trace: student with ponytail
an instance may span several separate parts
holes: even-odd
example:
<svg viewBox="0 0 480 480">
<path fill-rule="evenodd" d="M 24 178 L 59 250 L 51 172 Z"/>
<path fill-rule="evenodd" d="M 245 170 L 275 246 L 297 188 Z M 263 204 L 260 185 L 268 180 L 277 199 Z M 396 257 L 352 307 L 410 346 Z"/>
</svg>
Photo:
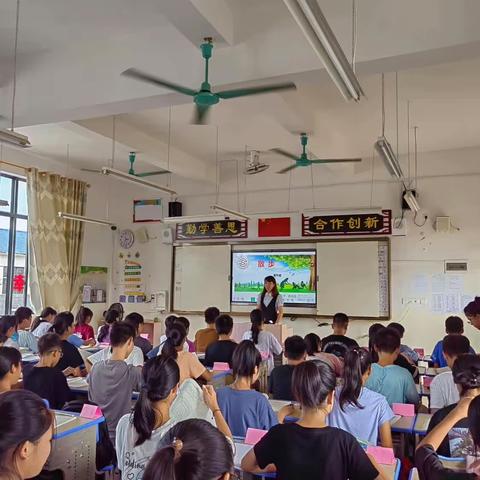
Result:
<svg viewBox="0 0 480 480">
<path fill-rule="evenodd" d="M 76 316 L 75 323 L 74 334 L 79 334 L 83 341 L 89 341 L 94 340 L 94 332 L 93 328 L 90 324 L 92 320 L 93 316 L 92 310 L 86 307 L 82 306 L 79 310 Z"/>
<path fill-rule="evenodd" d="M 344 359 L 344 379 L 343 386 L 336 389 L 336 401 L 328 418 L 329 425 L 349 432 L 358 439 L 365 441 L 372 445 L 377 445 L 379 436 L 381 447 L 393 447 L 390 422 L 394 415 L 384 396 L 370 390 L 364 386 L 370 374 L 372 361 L 370 353 L 364 348 L 357 347 L 346 352 Z"/>
<path fill-rule="evenodd" d="M 22 372 L 21 355 L 18 349 L 6 346 L 8 347 L 0 347 L 0 394 L 8 391 L 18 383 Z"/>
<path fill-rule="evenodd" d="M 186 341 L 187 333 L 183 324 L 179 323 L 174 323 L 168 331 L 167 336 L 160 353 L 163 358 L 173 358 L 178 364 L 180 371 L 180 384 L 187 379 L 190 378 L 195 380 L 201 378 L 204 380 L 209 381 L 212 379 L 212 375 L 200 362 L 195 354 L 184 350 L 184 345 Z"/>
<path fill-rule="evenodd" d="M 243 334 L 243 340 L 251 340 L 262 355 L 263 358 L 266 358 L 268 374 L 269 376 L 274 367 L 274 355 L 280 355 L 282 352 L 282 347 L 274 335 L 270 332 L 264 330 L 264 321 L 262 311 L 259 309 L 255 309 L 250 312 L 251 325 L 251 329 Z"/>
<path fill-rule="evenodd" d="M 31 392 L 23 390 L 14 390 L 0 395 L 0 433 L 0 479 L 21 480 L 36 477 L 41 471 L 51 451 L 51 441 L 53 430 L 53 416 L 41 398 Z"/>
<path fill-rule="evenodd" d="M 99 343 L 110 343 L 110 333 L 112 325 L 120 320 L 121 316 L 120 312 L 116 309 L 111 309 L 106 312 L 104 320 L 105 321 L 104 325 L 100 326 L 98 332 L 97 339 Z"/>
<path fill-rule="evenodd" d="M 52 325 L 57 314 L 57 311 L 51 307 L 47 307 L 42 310 L 40 315 L 33 320 L 30 330 L 35 337 L 39 338 L 43 335 L 48 332 Z"/>
<path fill-rule="evenodd" d="M 204 420 L 191 419 L 179 423 L 169 430 L 159 444 L 159 449 L 150 460 L 143 476 L 143 480 L 233 480 L 234 464 L 232 447 L 226 438 L 220 431 Z"/>
</svg>

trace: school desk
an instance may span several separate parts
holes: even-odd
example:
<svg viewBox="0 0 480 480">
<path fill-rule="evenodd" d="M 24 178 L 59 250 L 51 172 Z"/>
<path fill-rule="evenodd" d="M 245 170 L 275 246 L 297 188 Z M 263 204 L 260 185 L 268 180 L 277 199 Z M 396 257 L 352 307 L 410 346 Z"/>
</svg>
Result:
<svg viewBox="0 0 480 480">
<path fill-rule="evenodd" d="M 436 368 L 430 367 L 428 368 L 420 366 L 418 367 L 419 373 L 420 375 L 424 375 L 434 377 L 439 374 L 442 373 L 450 371 L 450 368 L 446 367 L 440 368 Z"/>
<path fill-rule="evenodd" d="M 415 423 L 416 416 L 408 417 L 401 416 L 396 414 L 391 421 L 391 428 L 392 432 L 404 434 L 409 434 L 413 432 L 414 423 Z"/>
<path fill-rule="evenodd" d="M 274 412 L 277 413 L 285 406 L 290 405 L 293 403 L 290 401 L 279 400 L 269 399 L 269 402 Z"/>
<path fill-rule="evenodd" d="M 98 425 L 106 420 L 102 417 L 93 420 L 81 418 L 78 414 L 58 411 L 54 411 L 55 417 L 55 428 L 53 436 L 52 450 L 44 469 L 48 471 L 62 470 L 64 480 L 85 480 L 95 478 L 95 470 L 96 446 L 98 435 Z"/>
<path fill-rule="evenodd" d="M 34 364 L 38 363 L 39 359 L 39 356 L 29 351 L 25 352 L 22 352 L 22 363 L 25 364 Z"/>
<path fill-rule="evenodd" d="M 418 413 L 416 417 L 414 425 L 413 430 L 416 435 L 422 436 L 426 435 L 428 428 L 430 422 L 433 415 L 432 414 L 422 413 Z"/>
<path fill-rule="evenodd" d="M 79 396 L 88 397 L 88 383 L 85 378 L 81 377 L 67 377 L 67 383 L 70 389 L 74 394 Z M 137 400 L 140 392 L 132 392 L 132 400 Z"/>
<path fill-rule="evenodd" d="M 215 390 L 217 390 L 230 384 L 232 380 L 232 370 L 227 370 L 229 371 L 221 371 L 213 372 L 212 371 L 213 375 L 212 379 L 208 383 L 213 386 Z"/>
</svg>

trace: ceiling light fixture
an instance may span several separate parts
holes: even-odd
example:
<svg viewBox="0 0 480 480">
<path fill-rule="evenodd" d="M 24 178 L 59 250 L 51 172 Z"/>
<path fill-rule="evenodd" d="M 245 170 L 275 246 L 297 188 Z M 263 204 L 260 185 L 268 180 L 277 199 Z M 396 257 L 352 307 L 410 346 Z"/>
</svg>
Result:
<svg viewBox="0 0 480 480">
<path fill-rule="evenodd" d="M 211 206 L 211 210 L 223 212 L 231 217 L 236 217 L 236 219 L 245 220 L 249 220 L 250 218 L 249 216 L 242 213 L 234 210 L 228 209 L 217 204 Z"/>
<path fill-rule="evenodd" d="M 420 209 L 420 206 L 416 197 L 416 195 L 414 191 L 410 190 L 406 190 L 403 195 L 403 199 L 407 204 L 410 210 L 416 214 L 417 214 Z"/>
<path fill-rule="evenodd" d="M 115 169 L 108 167 L 102 167 L 101 172 L 104 175 L 111 175 L 122 180 L 126 181 L 154 189 L 172 195 L 176 195 L 177 193 L 176 191 L 149 181 Z"/>
<path fill-rule="evenodd" d="M 97 219 L 69 213 L 63 212 L 58 212 L 58 217 L 66 220 L 70 220 L 82 222 L 87 223 L 96 224 L 110 227 L 112 230 L 116 230 L 117 226 L 113 223 L 105 220 Z"/>
<path fill-rule="evenodd" d="M 323 62 L 328 73 L 346 100 L 352 100 L 359 101 L 364 94 L 360 84 L 353 70 L 320 8 L 315 0 L 284 0 L 285 4 L 304 34 L 313 49 Z"/>
<path fill-rule="evenodd" d="M 382 135 L 375 143 L 375 149 L 379 155 L 383 160 L 387 169 L 392 176 L 398 179 L 403 181 L 404 175 L 398 160 L 395 154 L 391 145 L 386 138 Z"/>
<path fill-rule="evenodd" d="M 17 132 L 4 129 L 0 129 L 0 142 L 7 143 L 16 146 L 24 148 L 32 146 L 27 136 L 17 133 Z"/>
</svg>

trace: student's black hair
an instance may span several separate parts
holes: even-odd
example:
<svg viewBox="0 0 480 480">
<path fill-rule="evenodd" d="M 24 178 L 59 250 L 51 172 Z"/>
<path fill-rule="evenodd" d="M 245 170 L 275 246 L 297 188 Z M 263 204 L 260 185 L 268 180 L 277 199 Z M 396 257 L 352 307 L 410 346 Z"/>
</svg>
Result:
<svg viewBox="0 0 480 480">
<path fill-rule="evenodd" d="M 369 327 L 368 334 L 369 340 L 368 344 L 368 348 L 372 358 L 372 362 L 377 362 L 378 360 L 378 354 L 375 350 L 374 346 L 375 338 L 377 333 L 387 327 L 379 323 L 374 323 Z"/>
<path fill-rule="evenodd" d="M 171 327 L 178 318 L 178 316 L 174 315 L 169 315 L 165 318 L 164 322 L 165 326 L 165 332 Z"/>
<path fill-rule="evenodd" d="M 83 325 L 87 323 L 87 319 L 89 318 L 93 318 L 93 313 L 91 309 L 87 307 L 83 306 L 81 306 L 76 316 L 75 321 L 75 325 Z"/>
<path fill-rule="evenodd" d="M 136 312 L 131 312 L 133 313 L 128 314 L 123 321 L 123 322 L 128 324 L 132 326 L 135 330 L 137 336 L 140 328 L 140 325 L 144 323 L 144 317 L 140 314 Z"/>
<path fill-rule="evenodd" d="M 264 279 L 264 283 L 269 282 L 274 283 L 274 286 L 271 292 L 272 297 L 275 299 L 279 294 L 277 282 L 274 276 L 266 276 Z M 263 304 L 263 301 L 264 297 L 267 292 L 266 288 L 264 287 L 262 292 L 261 295 L 261 301 Z"/>
<path fill-rule="evenodd" d="M 347 350 L 344 357 L 344 379 L 342 388 L 339 397 L 339 404 L 342 411 L 345 411 L 345 407 L 351 404 L 360 409 L 365 408 L 360 405 L 358 401 L 362 387 L 362 377 L 369 369 L 371 367 L 372 359 L 369 351 L 365 348 L 355 347 L 355 348 Z"/>
<path fill-rule="evenodd" d="M 465 315 L 468 316 L 480 315 L 480 297 L 476 296 L 474 300 L 470 302 L 465 306 L 464 311 Z"/>
<path fill-rule="evenodd" d="M 471 402 L 469 406 L 468 412 L 468 416 L 469 430 L 476 448 L 480 448 L 480 396 L 476 396 Z"/>
<path fill-rule="evenodd" d="M 121 314 L 115 309 L 111 309 L 106 312 L 104 319 L 105 324 L 100 328 L 98 334 L 98 339 L 97 337 L 98 342 L 102 342 L 106 339 L 110 332 L 112 327 L 115 323 L 119 322 L 121 318 Z"/>
<path fill-rule="evenodd" d="M 190 321 L 185 317 L 181 316 L 176 319 L 175 323 L 181 323 L 185 328 L 187 333 L 190 327 Z"/>
<path fill-rule="evenodd" d="M 51 307 L 47 307 L 42 310 L 40 316 L 35 317 L 31 325 L 30 330 L 33 332 L 40 324 L 41 323 L 47 321 L 46 318 L 51 315 L 57 316 L 57 311 Z"/>
<path fill-rule="evenodd" d="M 39 396 L 30 391 L 21 389 L 11 390 L 0 395 L 0 432 L 3 432 L 0 436 L 0 478 L 21 478 L 16 465 L 18 454 L 23 445 L 27 442 L 36 443 L 53 425 L 53 415 L 44 402 Z"/>
<path fill-rule="evenodd" d="M 74 317 L 72 313 L 68 311 L 64 311 L 57 314 L 51 328 L 48 330 L 61 336 L 73 325 L 74 321 Z"/>
<path fill-rule="evenodd" d="M 117 321 L 121 321 L 123 319 L 124 311 L 123 305 L 120 303 L 114 303 L 112 304 L 111 304 L 107 312 L 108 314 L 108 311 L 112 311 L 113 310 L 119 313 L 119 320 Z"/>
<path fill-rule="evenodd" d="M 13 366 L 18 367 L 21 363 L 22 359 L 20 351 L 15 348 L 3 346 L 4 347 L 0 347 L 0 379 L 3 379 L 11 370 Z"/>
<path fill-rule="evenodd" d="M 16 309 L 15 314 L 18 323 L 22 322 L 24 320 L 28 319 L 32 316 L 34 312 L 28 307 L 20 307 Z"/>
<path fill-rule="evenodd" d="M 340 313 L 336 313 L 333 317 L 333 325 L 336 325 L 342 327 L 347 327 L 349 323 L 349 317 L 344 313 L 338 312 Z"/>
<path fill-rule="evenodd" d="M 184 343 L 187 336 L 186 330 L 183 324 L 179 323 L 174 323 L 166 334 L 167 337 L 165 341 L 161 352 L 161 356 L 165 358 L 172 358 L 176 360 L 178 356 L 177 348 L 181 346 Z"/>
<path fill-rule="evenodd" d="M 220 315 L 220 310 L 216 307 L 208 307 L 204 312 L 204 316 L 206 324 L 212 324 L 214 323 L 216 318 Z"/>
<path fill-rule="evenodd" d="M 159 442 L 159 448 L 148 463 L 143 476 L 143 480 L 211 480 L 221 478 L 227 473 L 233 473 L 234 467 L 233 451 L 224 434 L 205 420 L 197 419 L 190 419 L 178 423 L 169 430 Z M 210 455 L 206 454 L 206 447 L 215 454 Z"/>
<path fill-rule="evenodd" d="M 62 343 L 61 339 L 59 335 L 55 333 L 47 333 L 38 339 L 38 345 L 39 355 L 44 355 L 51 352 L 56 349 L 62 350 Z"/>
<path fill-rule="evenodd" d="M 335 389 L 336 383 L 336 377 L 334 372 L 330 366 L 324 362 L 306 361 L 295 367 L 292 377 L 292 393 L 295 399 L 304 407 L 312 409 L 316 409 L 324 403 L 329 393 Z"/>
<path fill-rule="evenodd" d="M 382 352 L 391 354 L 400 347 L 400 337 L 396 330 L 387 327 L 379 330 L 375 335 L 374 342 L 374 346 L 378 352 Z"/>
<path fill-rule="evenodd" d="M 460 396 L 464 395 L 470 389 L 480 388 L 480 356 L 473 354 L 465 354 L 459 356 L 455 361 L 452 368 L 452 373 L 455 384 L 460 385 L 461 389 Z"/>
<path fill-rule="evenodd" d="M 18 324 L 16 317 L 12 315 L 5 315 L 1 317 L 0 318 L 0 334 L 6 336 L 7 332 L 13 327 L 16 328 Z"/>
<path fill-rule="evenodd" d="M 458 356 L 464 354 L 468 354 L 470 350 L 470 341 L 466 336 L 462 335 L 448 335 L 444 337 L 442 344 L 443 353 L 448 355 L 451 357 Z"/>
<path fill-rule="evenodd" d="M 445 321 L 445 329 L 447 334 L 462 334 L 464 330 L 464 326 L 463 321 L 460 317 L 456 316 L 449 316 Z"/>
<path fill-rule="evenodd" d="M 244 340 L 238 344 L 233 353 L 231 364 L 233 371 L 233 375 L 236 377 L 252 377 L 255 372 L 255 368 L 260 366 L 262 358 L 260 353 L 251 340 Z"/>
<path fill-rule="evenodd" d="M 261 330 L 260 328 L 261 326 L 264 322 L 262 311 L 260 309 L 256 308 L 250 312 L 250 313 L 252 340 L 254 344 L 258 344 L 258 340 L 259 334 Z"/>
<path fill-rule="evenodd" d="M 285 355 L 287 359 L 294 360 L 300 360 L 305 357 L 306 352 L 307 348 L 306 344 L 303 338 L 297 335 L 289 336 L 285 341 L 284 346 Z"/>
<path fill-rule="evenodd" d="M 179 382 L 180 376 L 179 368 L 177 362 L 172 358 L 166 358 L 157 356 L 147 361 L 142 370 L 142 385 L 139 396 L 133 410 L 133 425 L 138 435 L 134 446 L 142 445 L 146 440 L 150 439 L 156 423 L 156 412 L 153 407 L 152 404 L 166 399 Z"/>
<path fill-rule="evenodd" d="M 405 332 L 405 328 L 400 324 L 396 322 L 390 322 L 392 323 L 388 324 L 388 328 L 392 328 L 392 329 L 396 330 L 400 337 L 401 338 L 403 338 Z"/>
<path fill-rule="evenodd" d="M 136 331 L 133 325 L 129 323 L 125 322 L 115 322 L 110 329 L 110 343 L 111 347 L 121 346 L 128 342 L 129 339 L 134 339 L 136 335 Z"/>
<path fill-rule="evenodd" d="M 217 317 L 215 321 L 215 327 L 218 335 L 228 335 L 232 332 L 233 328 L 233 320 L 231 316 L 226 314 L 222 314 Z"/>
<path fill-rule="evenodd" d="M 313 333 L 308 333 L 304 338 L 304 339 L 306 346 L 307 351 L 307 355 L 312 356 L 319 352 L 321 352 L 321 339 L 317 334 Z"/>
</svg>

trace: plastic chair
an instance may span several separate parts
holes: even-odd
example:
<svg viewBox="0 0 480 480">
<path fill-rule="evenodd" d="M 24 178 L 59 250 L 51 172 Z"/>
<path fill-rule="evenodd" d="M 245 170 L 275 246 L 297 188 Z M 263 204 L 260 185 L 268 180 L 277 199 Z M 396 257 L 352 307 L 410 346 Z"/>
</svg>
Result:
<svg viewBox="0 0 480 480">
<path fill-rule="evenodd" d="M 416 469 L 415 467 L 411 469 L 409 475 L 408 480 L 419 480 L 419 476 L 417 468 Z"/>
</svg>

